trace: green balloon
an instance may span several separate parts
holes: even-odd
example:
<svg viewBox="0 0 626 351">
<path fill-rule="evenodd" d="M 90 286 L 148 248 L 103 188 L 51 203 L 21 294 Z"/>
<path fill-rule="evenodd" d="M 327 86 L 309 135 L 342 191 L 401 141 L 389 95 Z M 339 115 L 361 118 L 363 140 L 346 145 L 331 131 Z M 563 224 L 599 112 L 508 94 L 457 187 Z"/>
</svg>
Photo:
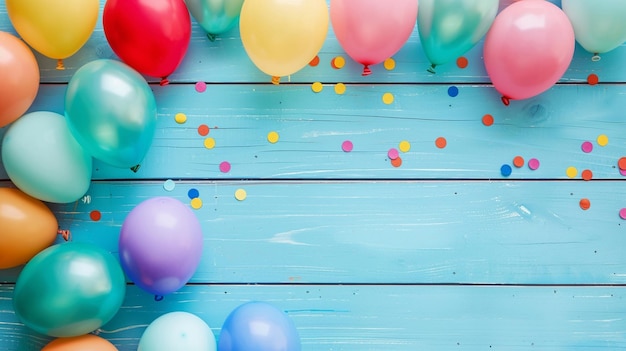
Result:
<svg viewBox="0 0 626 351">
<path fill-rule="evenodd" d="M 16 282 L 13 301 L 16 315 L 26 326 L 40 333 L 56 337 L 68 337 L 81 335 L 94 331 L 112 319 L 119 309 L 124 299 L 126 286 L 123 272 L 116 258 L 108 252 L 91 244 L 70 242 L 52 246 L 40 252 L 25 265 Z"/>
<path fill-rule="evenodd" d="M 432 64 L 432 67 L 453 61 L 468 51 L 485 36 L 494 20 L 498 10 L 499 0 L 420 0 L 418 6 L 418 29 L 422 47 L 426 55 Z"/>
</svg>

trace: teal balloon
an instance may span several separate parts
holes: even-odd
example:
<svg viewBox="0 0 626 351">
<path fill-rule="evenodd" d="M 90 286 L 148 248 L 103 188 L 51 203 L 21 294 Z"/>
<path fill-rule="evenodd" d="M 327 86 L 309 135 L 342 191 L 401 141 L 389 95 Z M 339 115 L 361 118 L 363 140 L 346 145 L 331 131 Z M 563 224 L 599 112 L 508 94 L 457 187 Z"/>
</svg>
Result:
<svg viewBox="0 0 626 351">
<path fill-rule="evenodd" d="M 58 203 L 66 203 L 75 201 L 83 196 L 90 186 L 92 170 L 92 158 L 74 138 L 70 133 L 66 120 L 62 115 L 51 112 L 40 111 L 25 114 L 13 123 L 6 132 L 2 141 L 2 162 L 7 173 L 12 182 L 20 189 L 31 196 L 44 201 Z"/>
<path fill-rule="evenodd" d="M 586 51 L 596 54 L 609 52 L 622 44 L 626 41 L 626 1 L 622 0 L 562 0 L 561 6 L 563 10 L 568 17 L 573 26 L 576 40 Z"/>
<path fill-rule="evenodd" d="M 238 23 L 241 10 L 244 0 L 184 0 L 191 14 L 204 30 L 209 34 L 209 38 L 214 39 L 215 35 L 224 33 L 231 29 Z"/>
<path fill-rule="evenodd" d="M 65 112 L 71 132 L 79 143 L 95 158 L 116 167 L 127 168 L 136 166 L 142 161 L 149 149 L 155 133 L 157 112 L 156 102 L 149 85 L 141 75 L 125 64 L 114 60 L 103 59 L 90 62 L 79 68 L 69 81 L 65 98 Z"/>
<path fill-rule="evenodd" d="M 422 47 L 433 68 L 437 65 L 448 63 L 463 55 L 477 44 L 486 34 L 494 20 L 499 6 L 499 0 L 419 0 L 417 24 Z"/>
<path fill-rule="evenodd" d="M 216 351 L 217 345 L 215 337 L 209 326 L 199 317 L 191 313 L 179 311 L 167 313 L 159 317 L 149 324 L 141 336 L 137 351 L 170 351 L 174 350 L 197 351 Z"/>
<path fill-rule="evenodd" d="M 113 318 L 119 309 L 124 299 L 126 286 L 123 272 L 115 257 L 97 246 L 85 243 L 70 242 L 52 246 L 40 252 L 25 265 L 16 282 L 13 299 L 15 313 L 26 326 L 40 333 L 56 337 L 68 337 L 82 335 L 96 330 Z"/>
</svg>

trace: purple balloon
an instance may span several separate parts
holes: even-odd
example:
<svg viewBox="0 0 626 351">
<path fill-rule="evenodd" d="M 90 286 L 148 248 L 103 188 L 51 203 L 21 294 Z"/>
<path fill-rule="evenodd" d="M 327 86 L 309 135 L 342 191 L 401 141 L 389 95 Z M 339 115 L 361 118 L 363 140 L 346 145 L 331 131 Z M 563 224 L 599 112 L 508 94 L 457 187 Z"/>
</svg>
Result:
<svg viewBox="0 0 626 351">
<path fill-rule="evenodd" d="M 168 197 L 156 197 L 145 201 L 136 206 L 128 215 L 122 225 L 119 242 L 120 263 L 128 278 L 141 288 L 157 296 L 161 296 L 174 292 L 186 284 L 195 272 L 202 256 L 203 239 L 201 225 L 192 210 L 178 200 Z"/>
</svg>

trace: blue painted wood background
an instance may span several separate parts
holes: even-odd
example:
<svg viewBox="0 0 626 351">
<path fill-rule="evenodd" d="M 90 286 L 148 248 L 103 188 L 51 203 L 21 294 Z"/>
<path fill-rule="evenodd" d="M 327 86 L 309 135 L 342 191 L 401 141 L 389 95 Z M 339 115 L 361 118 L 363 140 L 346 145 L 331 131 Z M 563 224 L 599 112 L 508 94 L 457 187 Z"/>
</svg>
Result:
<svg viewBox="0 0 626 351">
<path fill-rule="evenodd" d="M 148 77 L 159 107 L 156 140 L 137 173 L 95 162 L 92 185 L 84 199 L 66 205 L 50 204 L 63 229 L 72 230 L 72 240 L 95 243 L 117 255 L 117 240 L 124 217 L 137 203 L 154 196 L 171 196 L 190 204 L 188 190 L 198 189 L 203 206 L 195 211 L 202 224 L 205 239 L 204 257 L 191 283 L 159 302 L 130 283 L 123 307 L 113 320 L 96 332 L 123 350 L 135 350 L 144 328 L 162 313 L 181 310 L 196 313 L 210 325 L 217 336 L 228 313 L 244 301 L 259 300 L 272 303 L 292 316 L 301 337 L 303 350 L 626 350 L 626 223 L 618 214 L 626 205 L 626 184 L 616 162 L 626 154 L 626 46 L 619 47 L 596 62 L 579 45 L 568 71 L 557 85 L 542 95 L 503 107 L 483 68 L 481 43 L 466 54 L 469 66 L 441 65 L 436 76 L 426 72 L 428 62 L 420 47 L 417 29 L 395 58 L 396 67 L 391 71 L 378 64 L 368 78 L 360 75 L 361 67 L 348 58 L 330 30 L 317 66 L 308 66 L 276 86 L 248 60 L 236 29 L 211 42 L 194 21 L 191 48 L 167 87 Z M 65 61 L 66 71 L 55 71 L 56 62 L 38 55 L 42 85 L 31 111 L 46 110 L 62 113 L 66 83 L 78 67 L 97 58 L 115 58 L 99 23 L 89 42 L 75 55 Z M 0 271 L 0 350 L 38 350 L 51 339 L 24 328 L 12 310 L 12 290 L 20 268 Z M 399 167 L 392 165 L 387 153 L 404 141 L 411 144 Z M 499 170 L 519 155 L 527 161 L 505 178 Z M 13 32 L 3 2 L 0 6 L 0 30 Z M 333 69 L 330 61 L 340 55 L 348 61 L 342 69 Z M 0 186 L 12 186 L 1 166 Z M 277 143 L 268 143 L 267 134 L 273 131 L 280 135 Z M 310 89 L 313 82 L 323 82 L 323 90 L 317 94 Z M 492 115 L 495 123 L 488 127 L 481 122 L 484 115 Z M 590 199 L 591 207 L 584 211 L 578 204 L 582 198 Z M 587 182 L 580 177 L 583 170 L 592 170 L 593 178 Z M 346 139 L 355 145 L 351 153 L 341 150 Z M 541 165 L 532 171 L 526 162 L 535 157 Z M 586 140 L 595 147 L 589 154 L 580 149 Z M 230 172 L 220 172 L 219 164 L 226 161 L 232 166 Z M 188 116 L 184 124 L 174 122 L 177 112 Z M 207 136 L 198 135 L 200 124 L 211 128 Z M 205 92 L 196 92 L 196 81 L 208 84 Z M 243 188 L 248 196 L 240 201 L 233 194 Z M 394 102 L 385 105 L 382 95 L 392 93 Z M 445 149 L 435 146 L 436 138 L 446 138 Z M 335 93 L 337 83 L 345 83 L 345 94 Z M 587 84 L 589 75 L 597 75 L 600 84 Z M 168 178 L 176 184 L 170 192 L 164 185 Z M 98 221 L 90 219 L 95 210 L 102 214 Z M 608 137 L 608 144 L 597 142 L 600 135 Z M 459 95 L 450 96 L 449 88 L 456 87 Z M 575 175 L 565 173 L 570 166 L 577 170 Z"/>
</svg>

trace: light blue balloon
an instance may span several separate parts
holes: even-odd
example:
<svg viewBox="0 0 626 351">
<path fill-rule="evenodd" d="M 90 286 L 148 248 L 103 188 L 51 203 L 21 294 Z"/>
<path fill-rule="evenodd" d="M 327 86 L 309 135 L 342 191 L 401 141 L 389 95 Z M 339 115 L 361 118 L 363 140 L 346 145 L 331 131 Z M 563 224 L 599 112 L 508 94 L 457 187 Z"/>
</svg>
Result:
<svg viewBox="0 0 626 351">
<path fill-rule="evenodd" d="M 138 351 L 170 351 L 174 350 L 197 351 L 216 351 L 216 342 L 215 337 L 212 331 L 206 323 L 196 315 L 186 312 L 171 312 L 163 315 L 154 320 L 146 329 L 142 335 L 138 347 Z"/>
<path fill-rule="evenodd" d="M 71 132 L 79 143 L 95 158 L 117 167 L 126 168 L 134 167 L 142 161 L 150 147 L 155 133 L 157 112 L 156 102 L 149 85 L 142 76 L 126 64 L 112 60 L 103 59 L 90 62 L 78 69 L 69 82 L 65 98 L 65 112 Z"/>
<path fill-rule="evenodd" d="M 40 200 L 57 203 L 67 203 L 75 201 L 83 196 L 90 186 L 92 170 L 92 158 L 71 135 L 64 117 L 57 113 L 41 111 L 25 114 L 12 124 L 5 133 L 2 143 L 2 161 L 9 177 L 16 186 L 24 192 Z"/>
<path fill-rule="evenodd" d="M 214 40 L 216 35 L 224 33 L 233 28 L 238 22 L 241 10 L 244 0 L 184 0 L 191 14 L 194 18 L 207 33 L 210 39 Z"/>
<path fill-rule="evenodd" d="M 616 48 L 626 41 L 626 1 L 622 0 L 562 0 L 562 8 L 570 20 L 573 26 L 577 42 L 587 51 L 596 54 L 608 52 Z"/>
<path fill-rule="evenodd" d="M 420 0 L 418 4 L 418 29 L 422 47 L 432 66 L 429 70 L 434 74 L 434 67 L 457 59 L 476 45 L 486 34 L 494 20 L 499 6 L 499 0 Z"/>
</svg>

